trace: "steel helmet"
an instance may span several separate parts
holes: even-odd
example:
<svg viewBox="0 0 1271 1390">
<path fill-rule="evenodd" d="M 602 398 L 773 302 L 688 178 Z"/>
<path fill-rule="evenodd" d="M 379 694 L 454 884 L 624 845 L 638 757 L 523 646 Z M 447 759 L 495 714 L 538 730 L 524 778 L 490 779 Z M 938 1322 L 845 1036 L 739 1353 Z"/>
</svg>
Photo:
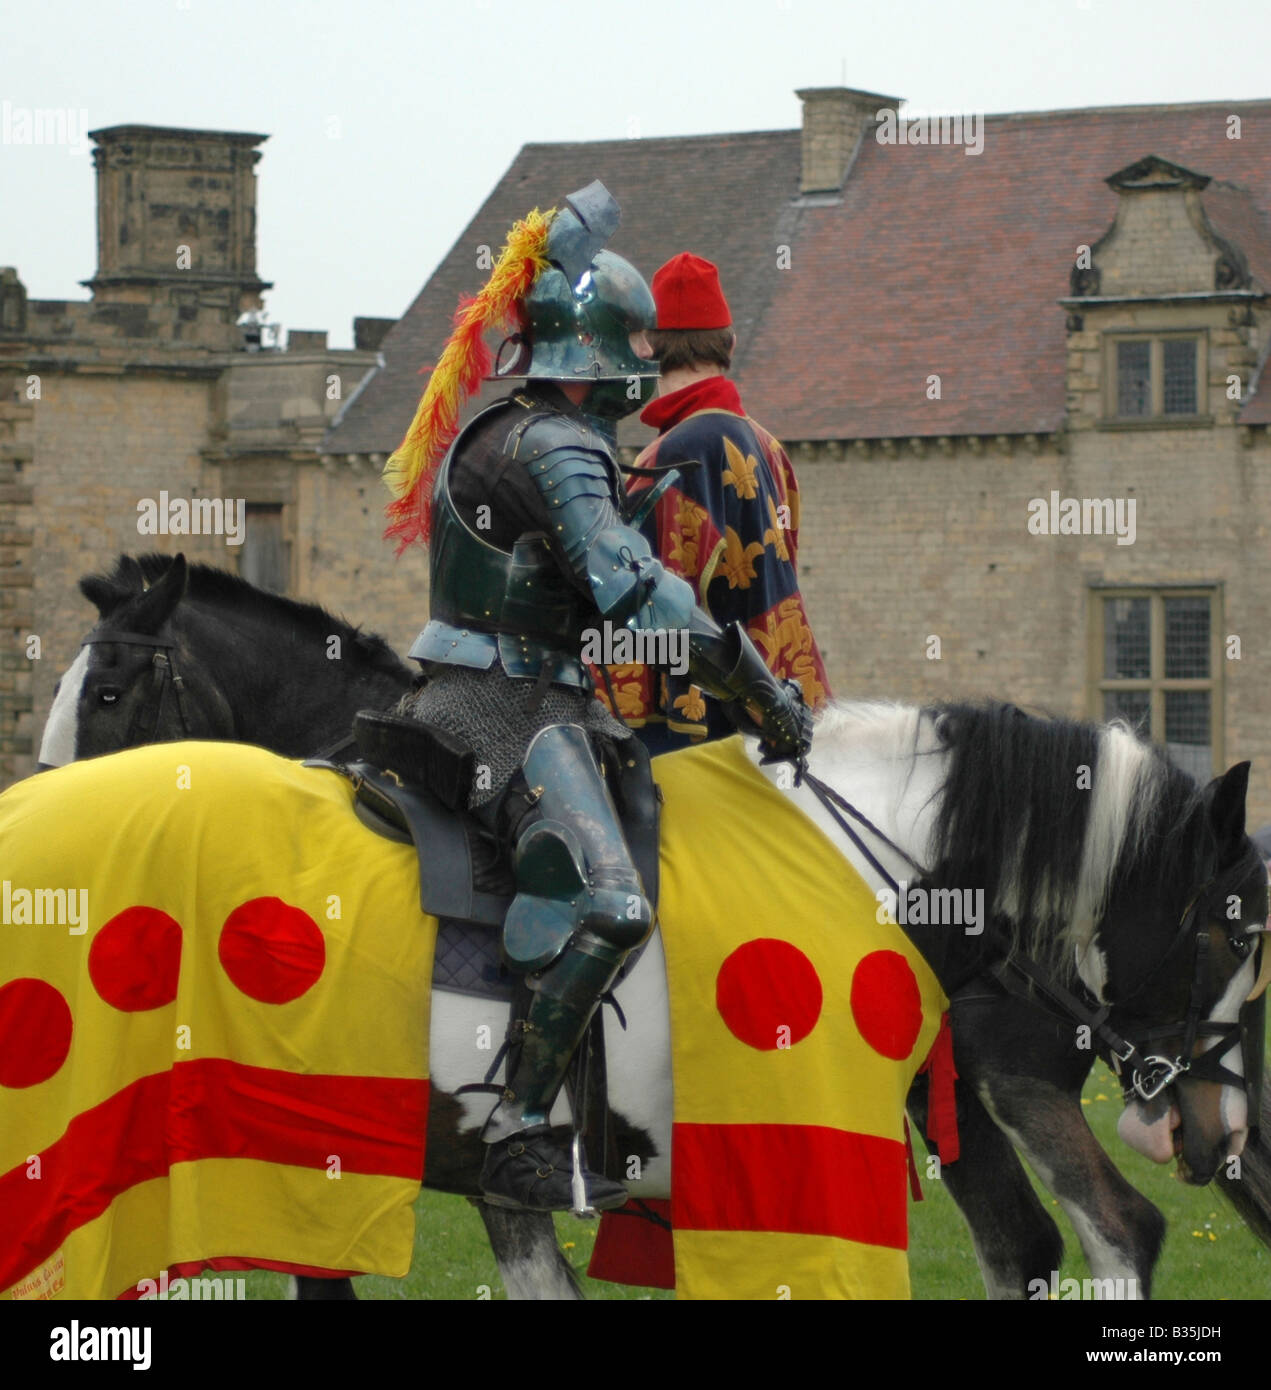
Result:
<svg viewBox="0 0 1271 1390">
<path fill-rule="evenodd" d="M 522 303 L 521 351 L 506 365 L 496 365 L 496 376 L 518 375 L 561 381 L 591 381 L 597 383 L 583 405 L 586 414 L 615 420 L 631 413 L 651 400 L 659 371 L 656 362 L 635 353 L 632 336 L 655 326 L 656 309 L 650 288 L 630 262 L 602 247 L 618 223 L 618 206 L 599 181 L 570 196 L 550 224 L 545 255 L 548 261 Z"/>
</svg>

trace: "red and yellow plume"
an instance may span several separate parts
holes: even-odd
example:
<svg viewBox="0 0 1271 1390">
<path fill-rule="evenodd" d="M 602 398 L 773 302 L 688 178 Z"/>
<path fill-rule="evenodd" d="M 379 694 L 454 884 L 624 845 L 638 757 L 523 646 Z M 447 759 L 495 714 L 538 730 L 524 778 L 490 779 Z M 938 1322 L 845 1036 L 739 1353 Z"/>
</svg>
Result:
<svg viewBox="0 0 1271 1390">
<path fill-rule="evenodd" d="M 556 209 L 541 213 L 536 209 L 513 226 L 486 285 L 475 298 L 462 298 L 454 317 L 455 327 L 428 382 L 406 436 L 385 465 L 383 478 L 395 498 L 386 508 L 389 521 L 385 536 L 398 542 L 398 555 L 416 540 L 428 542 L 431 522 L 431 496 L 435 473 L 458 429 L 460 408 L 490 372 L 492 360 L 483 335 L 494 326 L 507 326 L 518 304 L 529 292 L 539 272 L 548 265 L 545 254 L 549 223 Z"/>
</svg>

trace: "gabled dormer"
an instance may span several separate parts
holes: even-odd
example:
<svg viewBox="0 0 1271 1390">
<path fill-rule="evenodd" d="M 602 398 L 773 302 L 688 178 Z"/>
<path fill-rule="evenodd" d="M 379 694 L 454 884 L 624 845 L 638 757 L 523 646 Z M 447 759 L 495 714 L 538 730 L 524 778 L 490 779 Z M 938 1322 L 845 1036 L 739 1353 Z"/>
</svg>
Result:
<svg viewBox="0 0 1271 1390">
<path fill-rule="evenodd" d="M 1201 196 L 1212 179 L 1151 154 L 1104 180 L 1119 196 L 1118 210 L 1112 225 L 1090 249 L 1090 258 L 1079 257 L 1072 271 L 1072 292 L 1075 296 L 1114 296 L 1175 295 L 1248 288 L 1250 277 L 1245 255 L 1214 229 Z"/>
<path fill-rule="evenodd" d="M 1069 428 L 1172 428 L 1234 422 L 1244 401 L 1257 354 L 1257 327 L 1271 282 L 1271 232 L 1248 192 L 1152 154 L 1110 175 L 1105 181 L 1119 197 L 1114 221 L 1095 241 L 1075 248 L 1070 296 L 1060 302 L 1068 310 Z"/>
</svg>

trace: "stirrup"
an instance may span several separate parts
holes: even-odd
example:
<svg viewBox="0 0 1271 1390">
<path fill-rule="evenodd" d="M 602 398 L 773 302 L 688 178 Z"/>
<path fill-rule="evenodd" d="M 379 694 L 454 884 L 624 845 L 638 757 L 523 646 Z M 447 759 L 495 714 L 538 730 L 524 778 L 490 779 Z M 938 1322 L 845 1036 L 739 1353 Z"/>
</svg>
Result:
<svg viewBox="0 0 1271 1390">
<path fill-rule="evenodd" d="M 578 1147 L 571 1163 L 568 1156 L 551 1141 L 549 1126 L 539 1126 L 511 1135 L 488 1146 L 480 1180 L 484 1200 L 488 1204 L 511 1209 L 537 1211 L 573 1211 L 581 1217 L 624 1206 L 628 1199 L 626 1188 L 601 1174 L 590 1173 L 581 1166 L 581 1151 Z"/>
</svg>

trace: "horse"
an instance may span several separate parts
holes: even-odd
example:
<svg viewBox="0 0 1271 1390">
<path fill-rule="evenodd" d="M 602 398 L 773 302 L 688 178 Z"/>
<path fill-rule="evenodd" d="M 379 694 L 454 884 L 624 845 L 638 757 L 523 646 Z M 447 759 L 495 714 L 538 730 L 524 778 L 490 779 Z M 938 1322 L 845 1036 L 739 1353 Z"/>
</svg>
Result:
<svg viewBox="0 0 1271 1390">
<path fill-rule="evenodd" d="M 1123 1138 L 1163 1161 L 1176 1155 L 1186 1180 L 1204 1184 L 1247 1138 L 1248 1119 L 1236 1035 L 1241 1004 L 1254 989 L 1267 910 L 1266 871 L 1243 826 L 1248 764 L 1239 764 L 1204 790 L 1124 728 L 1031 718 L 1010 706 L 945 705 L 927 709 L 848 703 L 820 717 L 809 770 L 825 786 L 851 787 L 874 844 L 846 835 L 807 782 L 788 788 L 780 767 L 761 768 L 753 742 L 742 746 L 748 769 L 825 837 L 817 854 L 841 857 L 871 888 L 913 866 L 930 866 L 921 881 L 931 893 L 978 893 L 1010 959 L 1029 961 L 1060 987 L 1075 989 L 1083 971 L 1140 1061 L 1120 1129 Z M 66 851 L 52 828 L 72 824 L 85 786 L 99 816 L 116 785 L 125 799 L 129 842 L 147 830 L 147 860 L 160 884 L 184 877 L 191 902 L 213 892 L 199 846 L 178 819 L 166 770 L 190 767 L 201 799 L 185 798 L 221 838 L 210 876 L 238 886 L 249 879 L 234 855 L 260 833 L 250 809 L 264 804 L 273 823 L 286 818 L 269 798 L 268 778 L 299 775 L 293 764 L 249 776 L 221 774 L 213 745 L 183 743 L 114 754 L 20 783 L 0 798 L 0 830 L 13 882 L 88 883 L 101 867 L 100 831 Z M 633 1032 L 609 1028 L 611 1100 L 628 1148 L 643 1160 L 634 1195 L 666 1196 L 672 1147 L 665 968 L 658 936 L 616 993 Z M 492 1019 L 491 1003 L 438 994 L 433 1007 L 431 1047 L 434 1102 L 429 1118 L 427 1185 L 475 1195 L 486 1102 L 460 1093 L 474 1073 L 474 1030 Z M 703 759 L 721 756 L 721 746 L 670 755 L 659 775 L 676 773 L 666 799 L 677 854 L 688 854 L 700 827 L 714 819 L 730 838 L 751 797 L 721 813 L 715 789 L 697 794 Z M 716 874 L 742 877 L 747 900 L 757 904 L 751 930 L 762 938 L 789 903 L 765 899 L 767 867 L 746 843 Z M 1044 1177 L 1054 1181 L 1064 1134 L 1019 1130 L 1018 1141 Z M 980 971 L 982 944 L 969 932 L 947 932 L 944 939 L 945 969 Z M 1134 1277 L 1119 1250 L 1105 1250 L 1096 1277 Z M 282 838 L 311 855 L 301 806 Z M 1046 1084 L 1020 1053 L 1014 1058 L 1016 1088 Z M 322 855 L 358 858 L 324 827 Z M 1074 796 L 1074 768 L 1090 769 L 1090 793 Z M 1164 1078 L 1154 1073 L 1148 1054 L 1175 1061 Z M 350 815 L 349 836 L 369 833 Z M 25 944 L 41 938 L 25 932 L 7 937 Z M 802 893 L 804 874 L 786 874 Z M 48 953 L 65 962 L 65 942 Z"/>
<path fill-rule="evenodd" d="M 1031 1001 L 1004 991 L 997 982 L 980 979 L 954 994 L 952 1011 L 958 1059 L 957 1106 L 963 1157 L 941 1171 L 971 1230 L 989 1296 L 1023 1298 L 1031 1282 L 1058 1267 L 1063 1241 L 1034 1192 L 1002 1127 L 1035 1159 L 1057 1126 L 1066 1134 L 1063 1150 L 1045 1161 L 1050 1184 L 1074 1220 L 1092 1269 L 1130 1272 L 1145 1295 L 1164 1231 L 1158 1210 L 1126 1183 L 1088 1129 L 1078 1099 L 1094 1052 L 1072 1049 L 1070 1024 L 1059 1025 Z M 84 580 L 84 590 L 102 614 L 77 677 L 65 677 L 48 728 L 60 727 L 63 749 L 78 719 L 83 748 L 120 747 L 129 724 L 149 718 L 154 738 L 186 735 L 173 706 L 146 716 L 156 697 L 136 679 L 149 667 L 122 645 L 126 632 L 170 632 L 187 659 L 222 681 L 233 665 L 183 630 L 183 565 L 166 557 L 144 557 L 119 565 L 114 575 Z M 557 1296 L 571 1296 L 572 1282 L 547 1224 L 483 1209 L 505 1275 L 516 1269 L 515 1286 L 525 1290 L 525 1270 Z M 238 611 L 252 611 L 258 664 L 269 666 L 276 644 L 267 633 L 288 623 L 290 601 L 252 589 L 240 580 L 195 566 L 191 571 L 191 598 L 197 603 L 213 590 Z M 323 716 L 306 737 L 296 728 L 286 751 L 304 751 L 345 731 L 356 703 L 345 700 L 342 683 L 351 668 L 340 662 L 307 662 L 305 681 L 324 676 L 323 696 L 312 708 Z M 1248 1223 L 1268 1240 L 1271 1199 L 1271 1150 L 1261 1138 L 1245 1153 L 1243 1181 L 1231 1181 L 1225 1169 L 1218 1175 Z M 268 741 L 249 726 L 251 702 L 225 693 L 239 711 L 236 736 Z M 919 1077 L 911 1094 L 910 1112 L 922 1127 L 926 1108 L 926 1080 Z M 1019 1050 L 1027 1051 L 1039 1080 L 1025 1088 L 1017 1084 Z M 333 620 L 323 614 L 310 626 L 310 642 L 331 631 Z M 111 702 L 94 697 L 98 656 Z M 56 760 L 47 733 L 41 760 Z M 131 683 L 122 678 L 128 660 L 137 675 Z M 895 768 L 907 766 L 904 750 L 896 750 Z M 394 687 L 407 685 L 410 675 L 400 669 Z M 296 704 L 285 693 L 275 702 L 289 709 Z"/>
<path fill-rule="evenodd" d="M 318 606 L 273 595 L 226 571 L 203 565 L 188 566 L 184 557 L 122 555 L 112 573 L 84 576 L 80 591 L 99 608 L 99 621 L 58 683 L 40 747 L 39 769 L 148 742 L 181 739 L 233 740 L 261 745 L 287 757 L 304 757 L 349 732 L 358 709 L 388 707 L 411 689 L 413 675 L 381 637 L 364 632 Z"/>
</svg>

